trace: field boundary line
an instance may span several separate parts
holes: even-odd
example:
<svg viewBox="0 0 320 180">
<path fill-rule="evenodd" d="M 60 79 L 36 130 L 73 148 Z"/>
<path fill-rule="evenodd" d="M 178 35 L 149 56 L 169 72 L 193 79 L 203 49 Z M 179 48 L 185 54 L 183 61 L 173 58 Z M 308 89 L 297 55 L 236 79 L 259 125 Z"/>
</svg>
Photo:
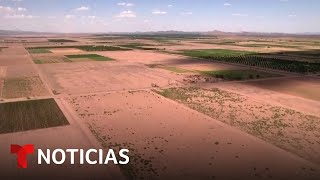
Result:
<svg viewBox="0 0 320 180">
<path fill-rule="evenodd" d="M 105 149 L 92 133 L 89 128 L 85 125 L 85 122 L 81 122 L 81 120 L 77 114 L 75 113 L 73 109 L 65 99 L 59 98 L 54 98 L 60 109 L 66 117 L 69 122 L 71 126 L 75 126 L 82 133 L 84 137 L 86 137 L 90 145 L 97 149 Z M 115 165 L 110 165 L 105 168 L 109 171 L 110 175 L 109 178 L 115 178 L 121 180 L 125 180 L 125 178 L 123 174 L 120 170 L 119 166 Z"/>
<path fill-rule="evenodd" d="M 297 161 L 320 170 L 320 165 L 312 162 L 301 157 L 297 155 L 285 150 L 278 147 L 270 143 L 252 135 L 248 133 L 237 128 L 222 122 L 207 115 L 193 109 L 183 104 L 177 102 L 173 100 L 160 95 L 152 91 L 148 91 L 152 94 L 169 102 L 187 110 L 191 111 L 191 112 L 210 119 L 223 127 L 224 127 L 235 133 L 243 135 L 248 138 L 252 140 L 260 143 L 269 147 L 275 151 L 280 153 L 285 154 L 290 158 Z"/>
<path fill-rule="evenodd" d="M 258 70 L 266 72 L 271 72 L 280 74 L 288 76 L 297 75 L 304 75 L 302 74 L 292 72 L 284 71 L 279 71 L 279 70 L 263 68 L 255 66 L 250 66 L 242 64 L 233 63 L 227 62 L 219 61 L 212 59 L 201 58 L 197 57 L 193 57 L 187 56 L 180 54 L 170 53 L 168 52 L 154 51 L 159 53 L 173 55 L 177 57 L 190 58 L 188 59 L 201 60 L 207 62 L 211 62 L 223 64 L 232 65 L 242 67 L 246 67 L 246 68 Z"/>
<path fill-rule="evenodd" d="M 50 95 L 52 96 L 54 95 L 48 83 L 47 84 L 47 80 L 39 69 L 37 65 L 34 63 L 30 53 L 23 47 L 25 46 L 22 46 L 26 52 L 27 54 L 28 59 L 32 65 L 33 69 L 34 68 L 42 82 L 45 87 Z"/>
</svg>

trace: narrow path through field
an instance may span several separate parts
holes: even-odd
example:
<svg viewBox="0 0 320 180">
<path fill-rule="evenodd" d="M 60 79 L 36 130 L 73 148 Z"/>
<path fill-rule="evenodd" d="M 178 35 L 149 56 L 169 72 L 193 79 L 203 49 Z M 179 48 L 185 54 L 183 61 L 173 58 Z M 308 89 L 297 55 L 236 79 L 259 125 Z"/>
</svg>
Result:
<svg viewBox="0 0 320 180">
<path fill-rule="evenodd" d="M 47 82 L 45 77 L 41 72 L 35 63 L 34 63 L 32 58 L 30 54 L 23 46 L 21 47 L 25 49 L 24 50 L 28 56 L 28 60 L 29 60 L 33 67 L 36 71 L 40 78 L 47 90 L 50 95 L 54 95 L 50 87 Z"/>
</svg>

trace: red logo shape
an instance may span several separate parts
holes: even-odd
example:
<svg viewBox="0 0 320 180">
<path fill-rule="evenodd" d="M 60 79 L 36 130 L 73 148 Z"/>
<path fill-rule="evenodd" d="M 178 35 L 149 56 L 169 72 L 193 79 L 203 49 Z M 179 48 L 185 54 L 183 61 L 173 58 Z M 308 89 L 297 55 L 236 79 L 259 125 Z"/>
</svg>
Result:
<svg viewBox="0 0 320 180">
<path fill-rule="evenodd" d="M 15 145 L 11 145 L 11 154 L 17 154 L 17 162 L 18 168 L 27 168 L 27 155 L 29 154 L 33 154 L 34 152 L 34 145 L 30 144 L 22 146 L 13 144 Z"/>
</svg>

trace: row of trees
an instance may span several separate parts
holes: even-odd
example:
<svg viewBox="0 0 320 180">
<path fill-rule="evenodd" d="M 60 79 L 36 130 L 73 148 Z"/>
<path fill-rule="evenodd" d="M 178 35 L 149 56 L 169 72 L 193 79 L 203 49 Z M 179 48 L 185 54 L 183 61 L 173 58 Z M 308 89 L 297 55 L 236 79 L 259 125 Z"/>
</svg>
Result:
<svg viewBox="0 0 320 180">
<path fill-rule="evenodd" d="M 298 73 L 305 73 L 303 74 L 312 73 L 319 73 L 320 71 L 320 63 L 306 62 L 300 61 L 286 60 L 278 58 L 269 57 L 265 57 L 254 55 L 242 55 L 238 56 L 207 56 L 202 58 L 218 61 L 232 63 L 241 64 L 245 65 L 258 67 L 262 68 L 279 70 Z"/>
</svg>

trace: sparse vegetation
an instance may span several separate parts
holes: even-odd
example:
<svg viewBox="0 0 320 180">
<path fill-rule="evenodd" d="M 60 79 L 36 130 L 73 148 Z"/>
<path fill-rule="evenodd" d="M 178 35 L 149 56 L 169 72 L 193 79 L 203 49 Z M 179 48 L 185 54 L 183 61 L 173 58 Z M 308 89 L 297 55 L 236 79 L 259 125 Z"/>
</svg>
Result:
<svg viewBox="0 0 320 180">
<path fill-rule="evenodd" d="M 15 98 L 17 93 L 18 94 L 23 95 L 27 95 L 28 93 L 28 92 L 32 91 L 32 79 L 30 78 L 9 78 L 4 80 L 4 86 L 2 96 L 6 98 Z"/>
<path fill-rule="evenodd" d="M 292 110 L 267 104 L 262 102 L 257 102 L 247 97 L 226 91 L 218 89 L 184 88 L 168 88 L 170 89 L 156 90 L 153 91 L 163 96 L 176 101 L 218 120 L 247 132 L 271 143 L 279 147 L 292 152 L 307 159 L 320 162 L 315 158 L 319 155 L 312 153 L 318 148 L 316 140 L 320 135 L 320 118 L 318 117 L 308 115 Z"/>
<path fill-rule="evenodd" d="M 76 47 L 73 47 L 84 51 L 121 51 L 130 50 L 130 49 L 118 47 L 112 46 L 80 46 Z"/>
<path fill-rule="evenodd" d="M 146 64 L 146 66 L 148 66 L 150 68 L 159 68 L 174 72 L 178 73 L 182 73 L 193 72 L 191 71 L 175 67 L 162 65 L 163 64 Z"/>
<path fill-rule="evenodd" d="M 47 49 L 41 48 L 29 48 L 27 49 L 29 53 L 34 54 L 51 53 L 53 53 Z"/>
<path fill-rule="evenodd" d="M 156 68 L 160 66 L 162 66 L 162 64 L 145 64 L 147 67 L 152 68 Z"/>
<path fill-rule="evenodd" d="M 191 71 L 179 68 L 170 66 L 166 66 L 162 68 L 173 72 L 180 73 L 184 73 L 191 72 Z"/>
<path fill-rule="evenodd" d="M 68 125 L 69 123 L 56 103 L 53 99 L 47 99 L 43 100 L 33 100 L 20 102 L 0 103 L 0 110 L 1 114 L 0 119 L 0 134 L 6 133 L 10 133 L 29 130 L 45 128 Z"/>
<path fill-rule="evenodd" d="M 135 43 L 129 43 L 131 44 L 119 45 L 121 47 L 136 49 L 147 50 L 157 50 L 160 48 L 152 47 L 144 47 L 147 46 L 155 46 L 151 44 Z"/>
<path fill-rule="evenodd" d="M 39 50 L 39 51 L 43 50 L 44 51 L 48 49 L 68 48 L 74 48 L 79 49 L 85 51 L 125 51 L 130 50 L 132 49 L 118 47 L 112 46 L 101 46 L 88 45 L 84 46 L 50 46 L 36 47 L 28 48 L 28 50 L 29 52 L 35 50 Z"/>
<path fill-rule="evenodd" d="M 278 44 L 262 41 L 256 41 L 259 42 L 265 42 L 263 43 L 258 43 L 260 44 L 252 43 L 246 43 L 250 41 L 216 41 L 195 41 L 195 43 L 206 44 L 224 45 L 232 46 L 247 47 L 263 47 L 261 48 L 267 47 L 271 47 L 288 48 L 300 48 L 300 46 L 298 45 L 292 45 Z M 244 43 L 242 42 L 246 42 Z"/>
<path fill-rule="evenodd" d="M 263 72 L 254 70 L 221 70 L 219 71 L 202 71 L 201 73 L 205 75 L 210 76 L 217 78 L 220 78 L 226 80 L 245 80 L 256 79 L 274 77 L 279 77 L 280 75 Z"/>
<path fill-rule="evenodd" d="M 95 61 L 109 61 L 113 60 L 113 59 L 103 56 L 95 54 L 81 54 L 77 55 L 67 55 L 65 56 L 71 59 L 86 58 L 91 59 Z"/>
<path fill-rule="evenodd" d="M 0 51 L 1 53 L 2 49 L 8 48 L 6 47 L 0 47 Z"/>
<path fill-rule="evenodd" d="M 35 60 L 33 60 L 35 64 L 44 64 L 44 61 L 39 59 Z"/>
<path fill-rule="evenodd" d="M 49 42 L 64 43 L 62 42 L 76 42 L 78 41 L 67 39 L 48 39 Z"/>
<path fill-rule="evenodd" d="M 239 51 L 210 49 L 211 50 L 191 50 L 183 51 L 182 54 L 188 56 L 207 59 L 211 61 L 225 62 L 230 63 L 241 64 L 250 66 L 254 66 L 262 68 L 293 72 L 298 73 L 315 73 L 320 72 L 320 63 L 289 60 L 285 60 L 281 58 L 264 56 L 260 54 L 252 52 Z"/>
<path fill-rule="evenodd" d="M 204 50 L 189 50 L 183 51 L 183 54 L 188 56 L 195 57 L 205 58 L 214 57 L 224 57 L 235 56 L 248 55 L 255 54 L 256 52 L 238 51 L 233 50 L 219 49 L 208 49 Z"/>
<path fill-rule="evenodd" d="M 72 62 L 71 60 L 67 58 L 63 58 L 62 60 L 58 59 L 54 60 L 55 59 L 46 60 L 48 59 L 37 59 L 33 60 L 35 64 L 48 64 L 55 63 L 68 62 Z"/>
</svg>

